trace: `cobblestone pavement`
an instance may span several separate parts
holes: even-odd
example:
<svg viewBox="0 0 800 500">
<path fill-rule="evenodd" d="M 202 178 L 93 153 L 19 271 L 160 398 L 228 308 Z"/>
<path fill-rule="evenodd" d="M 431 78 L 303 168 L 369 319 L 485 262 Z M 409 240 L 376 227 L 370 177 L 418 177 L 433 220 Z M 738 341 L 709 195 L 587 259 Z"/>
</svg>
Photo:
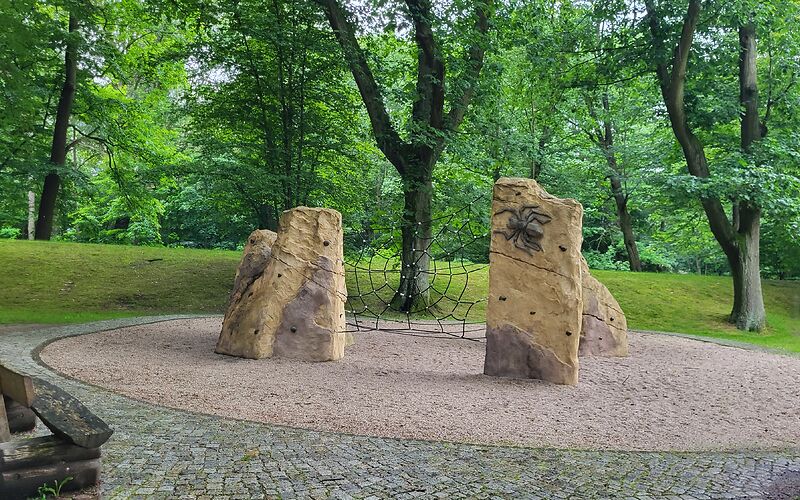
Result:
<svg viewBox="0 0 800 500">
<path fill-rule="evenodd" d="M 60 376 L 37 362 L 36 347 L 61 337 L 167 319 L 163 317 L 128 319 L 7 334 L 0 339 L 0 363 L 56 383 L 74 395 L 115 429 L 115 433 L 104 447 L 102 492 L 106 498 L 395 498 L 678 498 L 682 499 L 739 498 L 800 498 L 800 447 L 782 452 L 690 453 L 581 451 L 489 446 L 388 439 L 309 431 L 205 416 L 148 405 Z"/>
</svg>

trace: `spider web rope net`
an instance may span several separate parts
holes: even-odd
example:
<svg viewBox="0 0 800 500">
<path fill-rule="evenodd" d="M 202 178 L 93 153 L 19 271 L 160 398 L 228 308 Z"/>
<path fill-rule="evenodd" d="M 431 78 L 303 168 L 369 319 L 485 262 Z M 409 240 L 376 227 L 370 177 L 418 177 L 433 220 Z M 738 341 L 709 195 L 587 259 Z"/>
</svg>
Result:
<svg viewBox="0 0 800 500">
<path fill-rule="evenodd" d="M 485 324 L 480 313 L 485 307 L 486 298 L 484 293 L 478 299 L 467 291 L 479 281 L 475 273 L 483 273 L 484 287 L 488 266 L 489 224 L 486 214 L 487 198 L 481 196 L 462 208 L 447 215 L 430 219 L 432 237 L 424 249 L 416 249 L 414 268 L 425 258 L 429 259 L 428 269 L 417 272 L 427 274 L 427 287 L 419 291 L 429 296 L 429 301 L 416 301 L 410 311 L 401 311 L 393 302 L 403 277 L 402 264 L 402 237 L 399 225 L 383 227 L 370 226 L 369 231 L 350 236 L 356 238 L 355 249 L 345 256 L 345 269 L 348 292 L 348 300 L 346 304 L 347 331 L 351 332 L 376 330 L 407 335 L 474 340 L 485 339 Z M 415 228 L 418 235 L 421 224 Z"/>
</svg>

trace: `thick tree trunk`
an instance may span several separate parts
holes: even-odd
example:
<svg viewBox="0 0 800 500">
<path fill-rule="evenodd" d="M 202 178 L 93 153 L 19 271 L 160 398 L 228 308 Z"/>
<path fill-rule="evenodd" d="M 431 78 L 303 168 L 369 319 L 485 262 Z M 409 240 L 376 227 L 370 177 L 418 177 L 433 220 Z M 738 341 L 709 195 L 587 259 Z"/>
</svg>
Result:
<svg viewBox="0 0 800 500">
<path fill-rule="evenodd" d="M 67 134 L 75 92 L 77 68 L 77 43 L 72 37 L 77 29 L 78 25 L 76 16 L 70 13 L 69 20 L 69 31 L 70 37 L 67 43 L 65 53 L 65 78 L 59 99 L 55 121 L 50 160 L 54 168 L 45 178 L 39 206 L 39 210 L 35 230 L 35 239 L 40 240 L 47 240 L 51 239 L 57 197 L 61 182 L 61 178 L 57 169 L 65 164 L 66 154 Z"/>
<path fill-rule="evenodd" d="M 392 302 L 393 308 L 405 312 L 420 311 L 425 309 L 430 303 L 430 256 L 429 252 L 432 241 L 432 228 L 431 224 L 432 206 L 432 180 L 430 175 L 424 175 L 418 178 L 404 181 L 404 208 L 402 224 L 402 242 L 401 275 L 397 293 Z"/>
<path fill-rule="evenodd" d="M 403 179 L 405 204 L 402 220 L 402 270 L 399 290 L 392 302 L 393 308 L 405 311 L 412 311 L 418 303 L 429 305 L 429 248 L 431 241 L 431 226 L 432 174 L 433 168 L 446 143 L 446 135 L 458 130 L 476 89 L 485 54 L 484 37 L 489 29 L 488 17 L 493 1 L 475 3 L 475 43 L 467 48 L 467 66 L 462 77 L 463 83 L 459 93 L 450 98 L 450 111 L 445 114 L 445 60 L 431 24 L 433 3 L 428 0 L 405 0 L 417 47 L 417 92 L 412 104 L 411 119 L 414 131 L 409 142 L 402 139 L 393 124 L 385 105 L 380 88 L 368 64 L 366 55 L 359 45 L 355 27 L 351 24 L 347 10 L 336 0 L 317 0 L 323 9 L 343 52 L 367 110 L 375 139 L 378 146 Z"/>
<path fill-rule="evenodd" d="M 766 321 L 761 284 L 760 269 L 760 208 L 744 202 L 738 202 L 736 209 L 737 218 L 734 222 L 735 236 L 738 257 L 731 265 L 734 287 L 734 303 L 730 319 L 740 330 L 761 330 L 765 325 Z M 754 24 L 750 23 L 739 27 L 740 49 L 739 69 L 740 101 L 744 111 L 741 122 L 741 149 L 746 153 L 750 152 L 752 144 L 762 138 L 762 129 L 759 118 L 756 58 L 756 36 Z"/>
<path fill-rule="evenodd" d="M 623 191 L 619 176 L 611 174 L 610 179 L 612 190 L 616 205 L 619 225 L 622 232 L 630 269 L 631 271 L 638 272 L 642 272 L 642 267 L 637 245 L 632 226 L 632 219 L 627 207 L 627 197 Z"/>
<path fill-rule="evenodd" d="M 738 329 L 754 331 L 762 329 L 765 324 L 765 309 L 763 301 L 760 272 L 759 238 L 760 234 L 760 210 L 744 206 L 740 211 L 740 226 L 736 236 L 738 251 L 733 261 L 729 258 L 732 274 L 734 290 L 734 302 L 730 320 Z"/>
<path fill-rule="evenodd" d="M 739 27 L 740 49 L 739 68 L 740 102 L 744 111 L 741 121 L 741 144 L 743 152 L 749 152 L 752 144 L 762 138 L 760 120 L 759 122 L 756 52 L 756 42 L 755 27 L 752 23 Z"/>
</svg>

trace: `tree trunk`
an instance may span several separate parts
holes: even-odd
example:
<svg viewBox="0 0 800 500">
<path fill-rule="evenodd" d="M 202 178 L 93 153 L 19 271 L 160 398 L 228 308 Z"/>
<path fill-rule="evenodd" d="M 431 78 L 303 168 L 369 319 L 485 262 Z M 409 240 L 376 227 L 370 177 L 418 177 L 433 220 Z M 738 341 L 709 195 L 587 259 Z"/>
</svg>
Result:
<svg viewBox="0 0 800 500">
<path fill-rule="evenodd" d="M 28 216 L 27 233 L 27 237 L 30 241 L 34 239 L 35 231 L 36 209 L 36 204 L 35 193 L 32 191 L 28 191 Z"/>
<path fill-rule="evenodd" d="M 531 178 L 538 181 L 538 179 L 543 169 L 544 165 L 544 159 L 545 149 L 552 136 L 552 129 L 548 126 L 544 126 L 542 130 L 536 145 L 536 151 L 532 158 L 531 158 L 530 173 Z"/>
<path fill-rule="evenodd" d="M 432 171 L 439 155 L 445 147 L 447 134 L 457 131 L 476 90 L 485 55 L 484 38 L 489 29 L 489 12 L 494 2 L 475 2 L 475 29 L 478 35 L 466 50 L 467 66 L 462 77 L 463 84 L 459 92 L 450 98 L 450 111 L 445 114 L 445 60 L 431 23 L 433 4 L 428 0 L 406 0 L 407 13 L 412 24 L 417 51 L 417 91 L 411 107 L 412 137 L 409 143 L 402 139 L 393 124 L 385 105 L 380 88 L 369 66 L 366 55 L 361 48 L 348 12 L 338 0 L 316 0 L 322 7 L 342 50 L 366 108 L 377 145 L 389 161 L 397 170 L 403 181 L 405 204 L 402 219 L 402 269 L 399 289 L 392 301 L 393 308 L 409 312 L 418 304 L 429 305 L 429 249 L 431 242 Z"/>
<path fill-rule="evenodd" d="M 734 303 L 730 319 L 739 329 L 756 331 L 762 329 L 766 322 L 760 275 L 760 208 L 747 202 L 738 202 L 735 212 L 737 216 L 734 222 L 735 235 L 738 257 L 731 264 L 734 287 Z M 762 130 L 759 118 L 756 58 L 756 43 L 755 24 L 749 23 L 739 27 L 740 50 L 739 67 L 740 99 L 744 111 L 741 122 L 741 146 L 744 153 L 749 153 L 754 142 L 762 138 Z"/>
<path fill-rule="evenodd" d="M 608 93 L 604 92 L 602 96 L 602 104 L 605 114 L 602 124 L 602 131 L 598 132 L 596 141 L 602 149 L 607 161 L 610 173 L 609 178 L 613 195 L 616 205 L 619 226 L 622 232 L 630 269 L 634 272 L 642 272 L 641 262 L 633 230 L 631 217 L 627 207 L 628 196 L 623 189 L 619 167 L 614 149 L 614 128 L 612 120 L 609 118 L 610 108 Z M 595 115 L 590 105 L 590 114 Z"/>
<path fill-rule="evenodd" d="M 278 231 L 278 217 L 274 208 L 274 207 L 268 204 L 260 204 L 254 209 L 257 217 L 258 229 L 267 229 L 273 231 Z"/>
<path fill-rule="evenodd" d="M 429 252 L 432 241 L 432 227 L 431 222 L 432 206 L 432 179 L 430 175 L 423 175 L 404 181 L 404 196 L 405 200 L 402 224 L 402 244 L 401 275 L 398 291 L 392 301 L 393 308 L 402 312 L 423 311 L 430 303 L 430 256 Z"/>
<path fill-rule="evenodd" d="M 741 121 L 741 146 L 743 151 L 747 153 L 751 151 L 751 145 L 756 141 L 762 138 L 759 117 L 756 57 L 756 43 L 755 26 L 751 23 L 739 28 L 740 47 L 739 68 L 740 102 L 744 110 Z"/>
<path fill-rule="evenodd" d="M 712 195 L 705 195 L 700 200 L 709 222 L 711 230 L 726 256 L 730 266 L 734 287 L 734 303 L 730 319 L 738 328 L 746 330 L 759 330 L 766 324 L 760 278 L 759 250 L 760 210 L 757 206 L 734 200 L 733 205 L 733 222 L 729 220 L 720 199 Z M 701 178 L 709 178 L 710 174 L 703 146 L 689 126 L 684 99 L 684 92 L 687 64 L 694 34 L 702 8 L 701 0 L 690 0 L 679 42 L 675 50 L 671 66 L 661 61 L 657 63 L 656 71 L 674 134 L 681 145 L 690 175 Z M 741 144 L 743 152 L 748 153 L 752 143 L 761 138 L 761 128 L 758 116 L 758 103 L 755 24 L 749 23 L 739 27 L 740 48 L 739 59 L 740 102 L 744 110 L 741 123 Z M 653 0 L 645 0 L 650 27 L 656 47 L 663 45 L 663 33 Z"/>
<path fill-rule="evenodd" d="M 619 176 L 612 174 L 610 177 L 612 192 L 616 203 L 619 226 L 623 234 L 624 242 L 629 263 L 630 270 L 636 272 L 642 272 L 642 267 L 637 245 L 633 231 L 632 224 L 632 219 L 627 208 L 627 197 L 623 191 Z"/>
<path fill-rule="evenodd" d="M 760 232 L 760 212 L 757 208 L 743 207 L 740 211 L 740 224 L 736 239 L 738 250 L 736 257 L 733 261 L 729 261 L 731 266 L 734 290 L 734 303 L 730 319 L 740 330 L 758 331 L 765 326 L 765 309 L 763 301 L 760 272 L 759 240 Z"/>
<path fill-rule="evenodd" d="M 75 92 L 77 67 L 77 41 L 73 38 L 78 26 L 77 18 L 71 13 L 69 17 L 69 38 L 66 45 L 65 56 L 65 78 L 59 99 L 55 121 L 50 160 L 54 168 L 45 178 L 40 201 L 38 216 L 35 229 L 35 239 L 40 240 L 50 240 L 52 233 L 54 216 L 57 197 L 61 182 L 61 178 L 57 169 L 64 166 L 66 158 L 67 134 Z"/>
</svg>

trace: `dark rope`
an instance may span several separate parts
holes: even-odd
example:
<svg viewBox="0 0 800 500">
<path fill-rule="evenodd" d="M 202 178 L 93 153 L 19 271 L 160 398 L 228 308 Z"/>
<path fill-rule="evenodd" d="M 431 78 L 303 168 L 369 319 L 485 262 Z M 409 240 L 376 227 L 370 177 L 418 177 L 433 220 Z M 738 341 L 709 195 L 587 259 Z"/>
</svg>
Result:
<svg viewBox="0 0 800 500">
<path fill-rule="evenodd" d="M 402 245 L 396 237 L 398 227 L 370 228 L 370 237 L 361 237 L 357 252 L 350 252 L 345 259 L 349 290 L 346 307 L 348 332 L 378 331 L 433 338 L 457 338 L 469 340 L 485 339 L 485 326 L 483 322 L 470 322 L 469 314 L 477 304 L 487 301 L 485 297 L 475 300 L 466 300 L 465 295 L 470 282 L 470 274 L 487 268 L 489 264 L 475 264 L 467 261 L 467 250 L 484 251 L 488 243 L 488 228 L 483 215 L 486 199 L 483 195 L 465 206 L 449 214 L 433 218 L 429 221 L 432 235 L 425 248 L 418 249 L 414 266 L 418 273 L 410 279 L 417 280 L 421 273 L 427 274 L 427 286 L 419 293 L 428 295 L 430 300 L 405 312 L 391 306 L 406 271 L 402 267 Z M 425 272 L 419 269 L 419 263 L 426 259 L 430 264 Z"/>
</svg>

